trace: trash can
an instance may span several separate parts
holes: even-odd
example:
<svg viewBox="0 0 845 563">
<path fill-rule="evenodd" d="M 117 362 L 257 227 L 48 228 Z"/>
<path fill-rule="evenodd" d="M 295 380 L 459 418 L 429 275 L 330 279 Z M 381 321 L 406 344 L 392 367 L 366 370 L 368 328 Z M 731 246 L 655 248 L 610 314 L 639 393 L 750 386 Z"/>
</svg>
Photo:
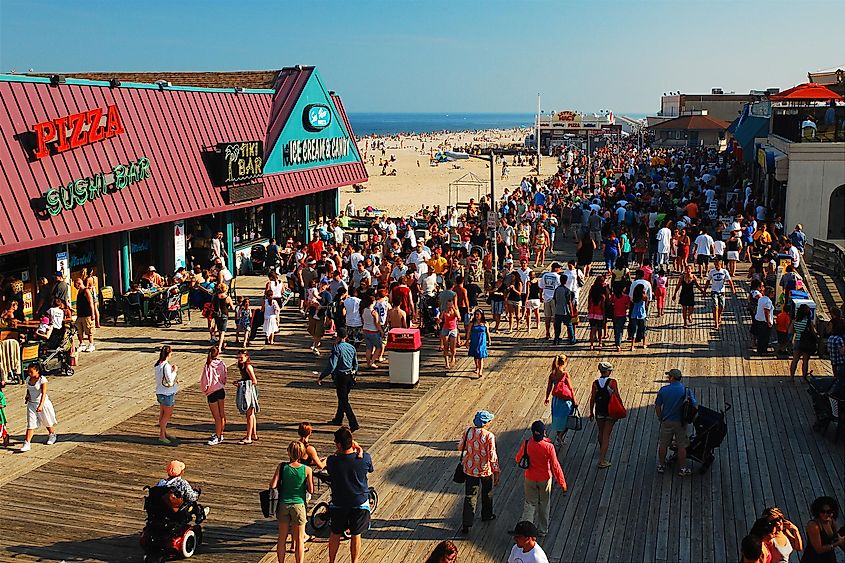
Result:
<svg viewBox="0 0 845 563">
<path fill-rule="evenodd" d="M 421 341 L 421 337 L 419 328 L 405 329 L 394 328 L 388 331 L 386 349 L 390 351 L 389 370 L 389 381 L 391 385 L 414 387 L 419 381 L 419 372 Z"/>
</svg>

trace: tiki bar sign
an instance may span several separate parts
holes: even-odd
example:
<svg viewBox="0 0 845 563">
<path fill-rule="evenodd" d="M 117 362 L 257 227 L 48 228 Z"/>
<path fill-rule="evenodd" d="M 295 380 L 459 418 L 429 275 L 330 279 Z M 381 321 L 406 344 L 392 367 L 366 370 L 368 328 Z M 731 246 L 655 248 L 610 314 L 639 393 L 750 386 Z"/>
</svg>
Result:
<svg viewBox="0 0 845 563">
<path fill-rule="evenodd" d="M 264 154 L 262 141 L 246 141 L 233 143 L 221 143 L 217 145 L 217 151 L 222 155 L 225 168 L 220 176 L 223 184 L 230 184 L 259 177 L 263 174 Z"/>
<path fill-rule="evenodd" d="M 111 104 L 105 110 L 98 108 L 39 123 L 33 126 L 36 140 L 34 155 L 37 160 L 51 155 L 51 147 L 56 154 L 75 148 L 91 144 L 124 133 L 124 129 L 117 106 Z"/>
<path fill-rule="evenodd" d="M 71 181 L 65 186 L 50 189 L 44 195 L 45 207 L 50 216 L 55 216 L 63 211 L 72 209 L 77 206 L 123 189 L 151 177 L 150 160 L 144 156 L 135 161 L 115 166 L 108 172 L 101 172 L 90 177 Z"/>
</svg>

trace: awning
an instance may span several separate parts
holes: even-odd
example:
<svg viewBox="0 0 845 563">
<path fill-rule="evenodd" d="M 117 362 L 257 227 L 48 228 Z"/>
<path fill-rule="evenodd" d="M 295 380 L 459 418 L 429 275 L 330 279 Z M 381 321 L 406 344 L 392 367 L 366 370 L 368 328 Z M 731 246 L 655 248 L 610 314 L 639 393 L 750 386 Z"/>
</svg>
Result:
<svg viewBox="0 0 845 563">
<path fill-rule="evenodd" d="M 742 148 L 747 160 L 749 161 L 753 160 L 753 143 L 755 138 L 760 137 L 767 137 L 769 130 L 769 119 L 767 118 L 752 116 L 746 116 L 736 128 L 733 134 L 737 142 Z"/>
<path fill-rule="evenodd" d="M 734 134 L 739 124 L 740 118 L 741 117 L 736 117 L 727 128 L 727 132 Z"/>
<path fill-rule="evenodd" d="M 788 179 L 789 164 L 788 155 L 773 147 L 769 146 L 763 146 L 758 149 L 757 154 L 757 161 L 765 173 L 774 175 L 776 180 L 780 182 L 786 182 Z"/>
</svg>

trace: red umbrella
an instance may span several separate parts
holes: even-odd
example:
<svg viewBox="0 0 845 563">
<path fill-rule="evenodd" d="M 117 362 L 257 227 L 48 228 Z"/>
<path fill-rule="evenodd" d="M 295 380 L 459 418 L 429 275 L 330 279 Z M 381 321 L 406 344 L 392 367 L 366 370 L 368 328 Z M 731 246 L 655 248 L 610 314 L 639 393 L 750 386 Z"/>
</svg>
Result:
<svg viewBox="0 0 845 563">
<path fill-rule="evenodd" d="M 779 93 L 771 96 L 770 100 L 775 102 L 784 101 L 828 101 L 832 100 L 839 101 L 843 101 L 843 97 L 823 85 L 814 83 L 804 83 Z"/>
</svg>

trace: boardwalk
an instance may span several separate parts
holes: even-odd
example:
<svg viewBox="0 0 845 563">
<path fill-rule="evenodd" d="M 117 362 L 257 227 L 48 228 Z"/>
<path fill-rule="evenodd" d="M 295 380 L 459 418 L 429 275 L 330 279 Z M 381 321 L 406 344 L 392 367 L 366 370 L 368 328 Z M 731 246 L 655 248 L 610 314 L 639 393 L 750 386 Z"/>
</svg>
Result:
<svg viewBox="0 0 845 563">
<path fill-rule="evenodd" d="M 777 503 L 803 530 L 809 503 L 816 495 L 831 494 L 844 499 L 843 445 L 811 432 L 812 409 L 802 383 L 789 383 L 785 361 L 749 357 L 744 299 L 730 300 L 724 328 L 718 334 L 709 328 L 704 308 L 698 308 L 696 329 L 681 329 L 679 311 L 672 305 L 663 319 L 652 319 L 649 349 L 632 353 L 589 352 L 583 343 L 568 349 L 578 401 L 585 407 L 598 360 L 612 361 L 629 415 L 614 428 L 608 470 L 597 470 L 596 430 L 590 422 L 569 437 L 560 457 L 571 489 L 568 495 L 553 491 L 552 528 L 543 545 L 552 561 L 734 561 L 738 543 L 758 511 Z M 181 391 L 173 430 L 182 440 L 177 449 L 154 445 L 156 407 L 149 407 L 150 351 L 129 351 L 114 360 L 113 370 L 80 369 L 71 381 L 57 381 L 53 398 L 61 418 L 67 419 L 72 408 L 59 394 L 62 384 L 80 386 L 73 400 L 75 417 L 83 415 L 85 388 L 99 390 L 91 403 L 108 404 L 104 381 L 127 405 L 114 424 L 92 421 L 93 431 L 61 436 L 65 449 L 52 458 L 0 455 L 0 474 L 14 476 L 3 481 L 4 500 L 0 560 L 138 561 L 137 535 L 143 524 L 140 487 L 160 476 L 165 461 L 176 456 L 188 463 L 190 479 L 203 486 L 205 502 L 214 508 L 206 529 L 209 542 L 195 558 L 199 561 L 274 561 L 274 521 L 260 519 L 256 498 L 300 419 L 328 420 L 334 408 L 333 392 L 312 384 L 313 357 L 302 352 L 302 330 L 291 317 L 282 347 L 255 352 L 263 402 L 259 422 L 260 443 L 249 447 L 228 444 L 212 449 L 201 443 L 211 432 L 210 416 L 196 386 Z M 377 469 L 370 482 L 378 488 L 381 501 L 371 531 L 365 535 L 363 561 L 421 561 L 438 540 L 450 538 L 459 543 L 460 561 L 503 562 L 512 542 L 506 533 L 522 512 L 522 476 L 512 459 L 532 420 L 550 417 L 542 398 L 551 357 L 561 351 L 524 333 L 495 336 L 488 372 L 482 381 L 473 381 L 471 361 L 462 361 L 457 372 L 446 378 L 429 343 L 420 387 L 411 391 L 388 388 L 384 371 L 367 376 L 352 396 L 363 425 L 358 437 L 371 451 Z M 703 404 L 715 408 L 730 402 L 729 434 L 708 474 L 683 479 L 670 472 L 662 476 L 655 473 L 657 425 L 651 405 L 667 368 L 680 367 Z M 454 444 L 478 407 L 492 409 L 503 473 L 494 501 L 498 519 L 490 524 L 477 524 L 466 538 L 458 535 L 462 488 L 450 481 L 457 455 Z M 152 346 L 159 332 L 120 328 L 107 331 L 121 339 L 142 338 L 140 349 Z M 195 318 L 192 329 L 181 328 L 173 335 L 202 343 L 202 328 Z M 311 542 L 306 561 L 326 561 L 324 541 Z M 230 403 L 230 439 L 238 438 L 244 422 Z M 328 427 L 319 427 L 318 451 L 329 452 Z M 93 404 L 94 416 L 111 421 L 113 411 Z M 818 373 L 829 372 L 829 363 L 816 360 L 810 366 Z M 198 374 L 199 354 L 185 360 Z M 44 455 L 48 449 L 39 442 L 30 453 Z M 21 464 L 32 464 L 24 476 Z"/>
</svg>

